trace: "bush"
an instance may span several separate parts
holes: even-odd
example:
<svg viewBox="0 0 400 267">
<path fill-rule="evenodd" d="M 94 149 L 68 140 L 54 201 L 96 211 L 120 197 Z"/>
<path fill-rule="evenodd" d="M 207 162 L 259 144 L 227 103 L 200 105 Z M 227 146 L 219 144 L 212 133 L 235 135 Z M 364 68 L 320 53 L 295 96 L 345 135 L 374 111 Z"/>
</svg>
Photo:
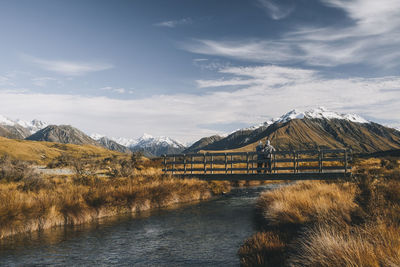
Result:
<svg viewBox="0 0 400 267">
<path fill-rule="evenodd" d="M 239 257 L 241 266 L 283 266 L 284 262 L 284 254 L 286 246 L 285 244 L 278 235 L 272 232 L 261 232 L 257 233 L 247 240 L 245 242 L 241 247 L 238 252 Z"/>
<path fill-rule="evenodd" d="M 39 176 L 35 171 L 28 163 L 18 160 L 11 160 L 8 156 L 4 156 L 0 158 L 0 180 L 4 180 L 8 182 L 15 182 L 20 181 L 23 179 L 35 178 Z"/>
</svg>

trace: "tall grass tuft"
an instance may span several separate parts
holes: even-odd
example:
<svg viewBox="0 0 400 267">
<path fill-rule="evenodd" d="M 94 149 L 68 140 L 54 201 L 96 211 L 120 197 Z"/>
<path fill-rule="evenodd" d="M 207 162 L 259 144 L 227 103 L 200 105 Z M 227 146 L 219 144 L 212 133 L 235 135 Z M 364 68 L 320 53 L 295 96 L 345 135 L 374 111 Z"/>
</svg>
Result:
<svg viewBox="0 0 400 267">
<path fill-rule="evenodd" d="M 354 169 L 355 177 L 354 182 L 301 182 L 271 191 L 265 192 L 260 196 L 257 205 L 263 217 L 264 228 L 269 230 L 264 233 L 258 233 L 244 243 L 239 251 L 242 266 L 280 266 L 269 262 L 272 241 L 267 238 L 263 238 L 264 235 L 280 237 L 280 243 L 284 249 L 277 253 L 285 266 L 400 266 L 400 172 L 398 160 L 391 158 L 382 160 L 376 159 L 359 160 Z M 282 239 L 282 229 L 291 230 Z"/>
<path fill-rule="evenodd" d="M 134 174 L 127 177 L 120 176 L 116 177 L 110 177 L 87 171 L 90 166 L 71 176 L 59 177 L 43 177 L 36 173 L 31 176 L 31 171 L 13 170 L 15 166 L 28 166 L 18 162 L 13 162 L 6 159 L 1 170 L 0 189 L 0 238 L 19 233 L 48 228 L 53 226 L 69 224 L 74 225 L 98 219 L 105 216 L 110 216 L 123 213 L 135 213 L 155 208 L 167 207 L 179 203 L 208 199 L 214 194 L 229 190 L 229 184 L 223 183 L 210 184 L 196 179 L 179 179 L 163 175 L 159 167 L 148 167 L 143 163 L 140 168 L 134 168 Z"/>
</svg>

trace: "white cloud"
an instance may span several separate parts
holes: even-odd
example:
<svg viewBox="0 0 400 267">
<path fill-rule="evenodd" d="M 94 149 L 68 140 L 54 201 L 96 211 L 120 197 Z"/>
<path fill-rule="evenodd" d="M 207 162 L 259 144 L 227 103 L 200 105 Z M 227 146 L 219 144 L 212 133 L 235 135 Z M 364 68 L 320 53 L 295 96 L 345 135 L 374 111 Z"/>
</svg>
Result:
<svg viewBox="0 0 400 267">
<path fill-rule="evenodd" d="M 284 18 L 288 16 L 294 9 L 293 5 L 289 7 L 287 6 L 283 6 L 279 1 L 273 0 L 257 0 L 261 6 L 265 9 L 270 17 L 275 20 L 279 20 Z"/>
<path fill-rule="evenodd" d="M 33 78 L 32 79 L 32 83 L 37 86 L 41 87 L 45 87 L 49 82 L 58 82 L 58 80 L 54 78 L 50 77 L 35 77 Z"/>
<path fill-rule="evenodd" d="M 124 100 L 98 97 L 46 94 L 19 94 L 11 92 L 0 92 L 0 113 L 6 116 L 27 119 L 37 118 L 58 124 L 65 123 L 74 125 L 90 133 L 101 132 L 110 136 L 133 137 L 139 136 L 144 132 L 150 132 L 154 135 L 164 135 L 173 137 L 185 142 L 220 132 L 200 125 L 255 124 L 279 116 L 294 108 L 302 109 L 321 105 L 338 112 L 352 112 L 382 120 L 392 121 L 400 123 L 400 76 L 375 78 L 330 79 L 322 77 L 317 71 L 273 66 L 261 66 L 257 67 L 228 68 L 220 70 L 221 75 L 232 75 L 232 85 L 239 80 L 249 81 L 238 90 L 210 92 L 199 95 L 184 94 L 166 95 L 159 95 L 138 99 Z M 216 86 L 219 80 L 209 80 L 209 85 Z"/>
<path fill-rule="evenodd" d="M 217 40 L 194 40 L 183 45 L 184 49 L 198 54 L 224 56 L 231 58 L 257 62 L 277 64 L 288 63 L 302 63 L 312 66 L 336 66 L 346 64 L 355 64 L 359 63 L 381 67 L 395 67 L 400 65 L 400 53 L 398 47 L 400 47 L 400 0 L 320 0 L 328 6 L 342 9 L 353 22 L 347 26 L 317 27 L 307 27 L 299 28 L 283 35 L 277 39 L 261 39 L 221 41 Z"/>
<path fill-rule="evenodd" d="M 173 20 L 165 21 L 154 24 L 154 26 L 162 27 L 173 28 L 177 27 L 179 25 L 191 24 L 192 23 L 192 19 L 190 18 L 182 18 L 184 19 L 177 20 Z"/>
<path fill-rule="evenodd" d="M 101 88 L 101 90 L 108 91 L 120 94 L 123 94 L 127 92 L 129 93 L 132 91 L 128 91 L 124 88 L 116 88 L 108 86 Z"/>
<path fill-rule="evenodd" d="M 43 59 L 27 55 L 22 55 L 22 58 L 35 64 L 40 68 L 63 75 L 70 76 L 79 76 L 87 74 L 93 72 L 101 71 L 110 69 L 114 67 L 113 65 L 105 63 L 91 62 L 78 62 L 58 60 L 53 60 Z"/>
</svg>

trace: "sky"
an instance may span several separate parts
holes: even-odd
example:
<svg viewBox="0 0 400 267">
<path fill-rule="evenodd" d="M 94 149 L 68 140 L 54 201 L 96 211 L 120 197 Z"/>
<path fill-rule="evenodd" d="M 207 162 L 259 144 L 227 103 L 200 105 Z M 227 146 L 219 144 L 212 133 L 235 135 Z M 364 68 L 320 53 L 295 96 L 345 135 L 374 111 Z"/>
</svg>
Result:
<svg viewBox="0 0 400 267">
<path fill-rule="evenodd" d="M 0 4 L 0 114 L 15 119 L 31 120 L 38 119 L 54 124 L 70 124 L 89 134 L 98 133 L 113 137 L 135 138 L 145 133 L 157 136 L 168 136 L 183 142 L 191 142 L 205 136 L 230 132 L 236 129 L 258 124 L 281 115 L 293 109 L 306 109 L 320 106 L 342 113 L 356 113 L 370 120 L 387 125 L 400 126 L 400 0 L 142 0 L 34 0 L 2 0 Z"/>
</svg>

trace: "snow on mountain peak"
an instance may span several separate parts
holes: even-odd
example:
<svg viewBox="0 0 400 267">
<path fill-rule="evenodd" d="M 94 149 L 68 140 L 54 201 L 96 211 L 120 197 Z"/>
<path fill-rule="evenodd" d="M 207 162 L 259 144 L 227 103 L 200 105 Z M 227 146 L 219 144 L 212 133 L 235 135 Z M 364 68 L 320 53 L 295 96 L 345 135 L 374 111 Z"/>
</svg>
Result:
<svg viewBox="0 0 400 267">
<path fill-rule="evenodd" d="M 12 120 L 2 115 L 0 115 L 0 123 L 1 125 L 14 126 L 15 124 L 16 123 Z"/>
<path fill-rule="evenodd" d="M 342 114 L 335 112 L 329 110 L 323 107 L 317 107 L 319 108 L 315 108 L 304 111 L 305 112 L 295 109 L 287 113 L 274 121 L 275 122 L 281 122 L 283 123 L 289 121 L 293 119 L 301 119 L 305 118 L 314 119 L 340 119 L 358 123 L 369 123 L 367 120 L 356 114 Z"/>
<path fill-rule="evenodd" d="M 106 136 L 98 133 L 93 133 L 95 134 L 91 134 L 90 137 L 95 140 L 97 141 Z"/>
<path fill-rule="evenodd" d="M 0 115 L 0 124 L 2 125 L 13 126 L 18 125 L 23 127 L 29 130 L 31 134 L 32 134 L 48 126 L 49 125 L 45 122 L 38 120 L 35 119 L 29 122 L 22 120 L 18 119 L 16 120 L 12 120 L 2 115 Z"/>
<path fill-rule="evenodd" d="M 137 146 L 142 147 L 147 147 L 155 145 L 166 146 L 171 146 L 177 148 L 181 148 L 186 146 L 177 141 L 165 136 L 155 137 L 149 134 L 145 133 L 140 137 L 138 138 L 124 138 L 122 137 L 118 138 L 110 137 L 110 139 L 124 146 L 132 148 Z M 105 137 L 104 135 L 100 134 L 93 134 L 92 133 L 91 138 L 98 140 L 103 137 Z"/>
</svg>

